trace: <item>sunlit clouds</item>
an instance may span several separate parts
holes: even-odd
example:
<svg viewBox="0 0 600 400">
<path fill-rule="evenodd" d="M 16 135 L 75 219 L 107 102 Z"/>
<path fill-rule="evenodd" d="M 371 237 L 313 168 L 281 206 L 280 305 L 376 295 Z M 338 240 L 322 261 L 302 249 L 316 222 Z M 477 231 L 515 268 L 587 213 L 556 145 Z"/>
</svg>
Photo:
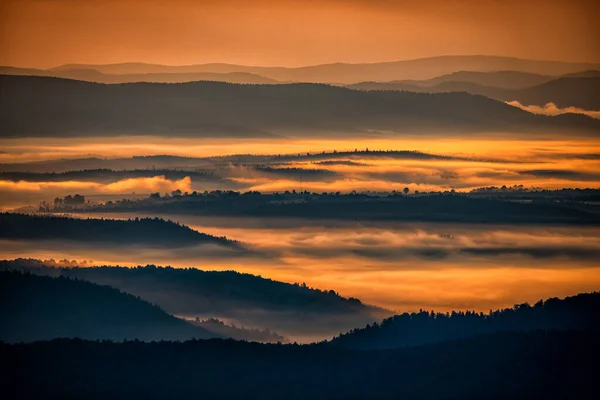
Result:
<svg viewBox="0 0 600 400">
<path fill-rule="evenodd" d="M 442 311 L 468 309 L 483 311 L 510 306 L 515 303 L 596 290 L 600 284 L 600 269 L 597 265 L 600 245 L 600 235 L 594 227 L 555 227 L 449 224 L 392 223 L 373 225 L 339 221 L 280 220 L 274 221 L 238 218 L 217 218 L 169 215 L 165 216 L 204 232 L 245 242 L 253 250 L 253 254 L 233 256 L 205 248 L 180 248 L 176 250 L 141 247 L 129 248 L 52 243 L 0 242 L 0 258 L 14 258 L 22 254 L 37 258 L 93 260 L 93 265 L 108 264 L 135 265 L 149 263 L 214 270 L 237 270 L 288 282 L 305 282 L 310 286 L 328 290 L 333 288 L 344 296 L 357 297 L 366 302 L 399 311 L 412 311 L 424 308 Z M 108 217 L 131 218 L 139 214 L 101 215 Z"/>
<path fill-rule="evenodd" d="M 183 192 L 191 192 L 191 181 L 189 177 L 178 180 L 169 180 L 162 176 L 153 176 L 155 177 L 126 179 L 107 184 L 95 182 L 75 181 L 53 182 L 44 182 L 12 181 L 0 180 L 0 209 L 34 205 L 42 201 L 51 201 L 56 197 L 62 197 L 70 194 L 99 195 L 132 194 L 139 193 L 146 194 L 154 192 L 169 193 L 175 190 L 179 190 Z"/>
</svg>

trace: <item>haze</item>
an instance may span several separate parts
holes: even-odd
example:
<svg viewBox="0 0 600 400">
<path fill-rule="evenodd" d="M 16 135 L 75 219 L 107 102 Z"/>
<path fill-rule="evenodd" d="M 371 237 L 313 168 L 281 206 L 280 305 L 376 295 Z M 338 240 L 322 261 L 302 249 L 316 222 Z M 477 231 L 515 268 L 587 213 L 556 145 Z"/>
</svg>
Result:
<svg viewBox="0 0 600 400">
<path fill-rule="evenodd" d="M 4 0 L 0 6 L 0 65 L 45 68 L 71 63 L 104 64 L 108 63 L 139 62 L 179 65 L 215 62 L 267 66 L 294 66 L 341 62 L 356 63 L 391 61 L 452 54 L 487 54 L 534 59 L 588 62 L 600 62 L 600 27 L 597 22 L 598 2 L 591 0 L 562 1 L 558 0 L 509 1 L 477 0 L 390 0 L 312 1 L 175 0 L 171 1 L 111 0 L 74 1 L 70 0 Z"/>
</svg>

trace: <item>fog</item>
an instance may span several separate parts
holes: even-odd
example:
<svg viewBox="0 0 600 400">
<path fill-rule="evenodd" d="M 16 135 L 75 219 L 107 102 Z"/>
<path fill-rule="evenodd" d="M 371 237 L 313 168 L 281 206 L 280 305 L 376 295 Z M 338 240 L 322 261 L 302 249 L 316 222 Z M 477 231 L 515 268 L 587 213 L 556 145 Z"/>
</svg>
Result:
<svg viewBox="0 0 600 400">
<path fill-rule="evenodd" d="M 586 115 L 593 118 L 600 119 L 600 111 L 596 110 L 586 110 L 581 108 L 575 107 L 569 107 L 561 108 L 550 102 L 542 106 L 536 105 L 524 105 L 517 101 L 511 101 L 506 103 L 508 104 L 517 107 L 529 112 L 536 114 L 548 115 L 552 116 L 569 113 L 582 114 Z"/>
<path fill-rule="evenodd" d="M 316 220 L 221 218 L 163 215 L 206 233 L 242 241 L 253 251 L 235 256 L 205 248 L 169 249 L 134 247 L 75 245 L 71 243 L 0 242 L 0 258 L 22 257 L 87 260 L 97 264 L 143 265 L 150 264 L 217 270 L 237 270 L 287 282 L 306 282 L 309 286 L 329 290 L 396 311 L 469 309 L 484 311 L 548 297 L 597 290 L 600 283 L 600 232 L 596 227 L 510 226 L 493 225 L 364 223 Z M 67 166 L 39 161 L 64 157 L 62 161 L 79 165 L 74 159 L 94 156 L 100 164 L 122 157 L 165 154 L 192 157 L 209 157 L 235 154 L 298 155 L 273 161 L 245 161 L 244 157 L 201 159 L 197 165 L 171 166 L 172 177 L 152 174 L 154 160 L 134 160 L 147 176 L 123 179 L 117 174 L 94 179 L 40 181 L 0 179 L 0 208 L 9 209 L 79 192 L 92 202 L 144 196 L 152 192 L 223 190 L 278 192 L 304 189 L 317 192 L 360 191 L 445 190 L 467 191 L 482 186 L 520 185 L 538 188 L 600 188 L 600 144 L 595 140 L 574 139 L 568 140 L 541 135 L 513 138 L 501 134 L 483 137 L 423 139 L 416 136 L 395 137 L 383 136 L 357 140 L 204 140 L 130 137 L 77 139 L 0 140 L 2 171 L 30 171 L 47 172 Z M 376 150 L 413 150 L 428 154 L 421 157 L 395 157 L 371 154 Z M 127 168 L 129 157 L 115 162 L 117 172 Z M 142 215 L 118 214 L 117 219 Z M 344 150 L 353 153 L 343 157 L 336 155 Z M 34 179 L 49 179 L 42 174 Z"/>
<path fill-rule="evenodd" d="M 21 257 L 87 260 L 92 265 L 108 264 L 135 265 L 148 263 L 178 267 L 195 267 L 207 270 L 237 270 L 291 283 L 304 282 L 310 286 L 326 290 L 334 289 L 344 296 L 360 298 L 364 302 L 398 311 L 412 311 L 424 308 L 445 311 L 456 309 L 475 309 L 481 311 L 510 306 L 515 303 L 596 290 L 600 284 L 600 268 L 596 262 L 600 257 L 600 232 L 594 227 L 521 226 L 452 224 L 382 223 L 375 225 L 336 221 L 280 220 L 262 220 L 238 218 L 212 218 L 185 216 L 168 217 L 203 232 L 242 241 L 252 249 L 252 255 L 243 255 L 189 248 L 167 249 L 132 247 L 75 246 L 71 244 L 28 242 L 0 242 L 0 258 L 7 259 Z M 119 214 L 120 219 L 135 216 Z"/>
<path fill-rule="evenodd" d="M 0 158 L 0 208 L 9 209 L 30 205 L 75 193 L 87 196 L 91 200 L 98 200 L 98 196 L 117 195 L 125 197 L 155 192 L 223 190 L 275 192 L 307 190 L 313 192 L 388 191 L 408 188 L 412 191 L 469 191 L 477 187 L 522 185 L 527 188 L 600 188 L 600 144 L 594 140 L 560 140 L 537 137 L 524 140 L 513 140 L 506 138 L 424 140 L 412 137 L 401 139 L 384 138 L 354 141 L 307 140 L 271 141 L 210 141 L 177 139 L 121 137 L 113 140 L 99 139 L 76 140 L 40 139 L 35 142 L 20 140 L 0 140 L 5 149 Z M 373 150 L 409 150 L 424 153 L 424 157 L 374 155 Z M 213 157 L 233 154 L 296 155 L 280 159 L 272 158 L 267 162 L 249 157 Z M 212 157 L 163 161 L 151 158 L 113 158 L 160 154 L 190 157 Z M 73 178 L 68 175 L 46 175 L 42 173 L 75 171 L 87 169 L 111 169 L 101 175 L 83 171 Z M 154 173 L 157 162 L 163 171 Z M 349 151 L 343 158 L 337 156 L 343 151 Z M 51 162 L 40 162 L 47 159 L 55 160 Z"/>
</svg>

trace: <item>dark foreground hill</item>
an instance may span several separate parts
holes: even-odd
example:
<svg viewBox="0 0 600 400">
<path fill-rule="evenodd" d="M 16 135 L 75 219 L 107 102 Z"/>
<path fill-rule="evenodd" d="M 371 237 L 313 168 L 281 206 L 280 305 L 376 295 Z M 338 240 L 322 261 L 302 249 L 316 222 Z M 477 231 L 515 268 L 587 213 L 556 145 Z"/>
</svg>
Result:
<svg viewBox="0 0 600 400">
<path fill-rule="evenodd" d="M 267 345 L 217 340 L 176 343 L 149 343 L 133 342 L 119 343 L 60 340 L 22 345 L 0 344 L 0 365 L 5 372 L 0 376 L 0 387 L 14 398 L 98 398 L 149 399 L 172 398 L 249 399 L 461 399 L 593 399 L 597 393 L 597 361 L 600 354 L 600 341 L 597 334 L 586 332 L 536 332 L 526 333 L 504 333 L 419 347 L 385 351 L 352 351 L 324 345 L 301 346 L 295 345 Z"/>
<path fill-rule="evenodd" d="M 422 311 L 418 313 L 404 314 L 385 319 L 379 324 L 373 324 L 361 329 L 356 329 L 333 339 L 331 343 L 338 346 L 357 349 L 386 349 L 418 345 L 499 332 L 519 332 L 539 330 L 578 330 L 600 332 L 600 292 L 586 294 L 581 294 L 563 299 L 554 298 L 538 302 L 532 306 L 526 303 L 502 310 L 491 311 L 487 314 L 472 312 L 439 313 Z"/>
<path fill-rule="evenodd" d="M 220 337 L 201 327 L 195 326 L 168 314 L 158 307 L 130 294 L 123 293 L 116 289 L 83 281 L 60 277 L 55 278 L 11 271 L 0 271 L 0 340 L 10 342 L 22 342 L 58 338 L 106 339 L 115 340 L 131 339 L 148 340 L 188 340 L 192 338 Z"/>
<path fill-rule="evenodd" d="M 532 114 L 489 98 L 462 93 L 368 92 L 317 84 L 246 85 L 212 82 L 194 82 L 179 84 L 163 84 L 141 83 L 109 85 L 44 77 L 16 76 L 2 75 L 0 79 L 0 130 L 3 137 L 81 137 L 97 135 L 150 134 L 198 137 L 263 137 L 277 135 L 365 134 L 374 131 L 421 133 L 434 132 L 554 132 L 568 130 L 588 133 L 600 131 L 600 121 L 579 115 L 549 117 Z"/>
<path fill-rule="evenodd" d="M 88 243 L 129 244 L 140 244 L 176 247 L 206 244 L 211 244 L 241 249 L 241 244 L 223 237 L 218 237 L 202 233 L 180 224 L 158 218 L 139 218 L 128 220 L 103 219 L 85 219 L 55 216 L 8 213 L 0 213 L 0 238 L 14 240 L 65 240 Z"/>
<path fill-rule="evenodd" d="M 0 270 L 18 269 L 37 274 L 68 277 L 114 287 L 157 304 L 170 313 L 191 318 L 201 318 L 214 317 L 234 322 L 239 325 L 267 328 L 283 333 L 304 336 L 330 337 L 358 326 L 364 326 L 391 314 L 387 311 L 365 305 L 357 299 L 341 297 L 333 291 L 323 291 L 309 288 L 301 284 L 291 284 L 275 281 L 257 276 L 229 271 L 222 272 L 149 266 L 132 268 L 117 267 L 55 268 L 35 260 L 0 261 Z"/>
</svg>

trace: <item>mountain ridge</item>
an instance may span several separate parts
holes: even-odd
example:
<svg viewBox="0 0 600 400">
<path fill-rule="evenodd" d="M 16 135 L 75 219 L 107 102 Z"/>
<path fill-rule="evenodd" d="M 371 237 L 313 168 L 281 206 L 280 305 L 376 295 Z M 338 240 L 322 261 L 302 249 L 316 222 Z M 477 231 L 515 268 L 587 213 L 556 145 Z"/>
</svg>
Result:
<svg viewBox="0 0 600 400">
<path fill-rule="evenodd" d="M 364 135 L 371 131 L 390 132 L 554 132 L 566 129 L 582 132 L 600 132 L 600 122 L 582 115 L 563 118 L 535 115 L 486 97 L 461 93 L 426 94 L 422 93 L 362 91 L 328 85 L 307 83 L 268 85 L 244 85 L 216 82 L 199 82 L 172 84 L 138 83 L 109 85 L 56 78 L 1 75 L 0 80 L 0 100 L 6 105 L 0 109 L 0 127 L 5 137 L 73 137 L 90 135 L 163 134 L 186 137 L 268 137 L 299 134 L 303 136 L 330 134 Z"/>
<path fill-rule="evenodd" d="M 361 81 L 367 76 L 375 80 L 414 79 L 426 79 L 463 69 L 478 71 L 493 71 L 510 69 L 511 66 L 523 72 L 542 73 L 557 75 L 581 71 L 589 69 L 600 69 L 600 63 L 575 63 L 560 61 L 531 60 L 513 57 L 477 55 L 447 55 L 445 56 L 427 57 L 407 60 L 366 63 L 333 63 L 295 67 L 282 67 L 250 66 L 222 63 L 195 64 L 184 66 L 169 66 L 157 64 L 137 63 L 125 63 L 101 65 L 90 65 L 96 69 L 117 73 L 124 71 L 148 71 L 155 72 L 160 71 L 211 72 L 242 71 L 258 73 L 272 79 L 287 81 L 305 81 L 335 83 L 349 83 Z M 85 64 L 68 64 L 55 67 L 52 70 L 65 70 L 90 66 Z M 398 68 L 404 68 L 401 73 Z"/>
</svg>

